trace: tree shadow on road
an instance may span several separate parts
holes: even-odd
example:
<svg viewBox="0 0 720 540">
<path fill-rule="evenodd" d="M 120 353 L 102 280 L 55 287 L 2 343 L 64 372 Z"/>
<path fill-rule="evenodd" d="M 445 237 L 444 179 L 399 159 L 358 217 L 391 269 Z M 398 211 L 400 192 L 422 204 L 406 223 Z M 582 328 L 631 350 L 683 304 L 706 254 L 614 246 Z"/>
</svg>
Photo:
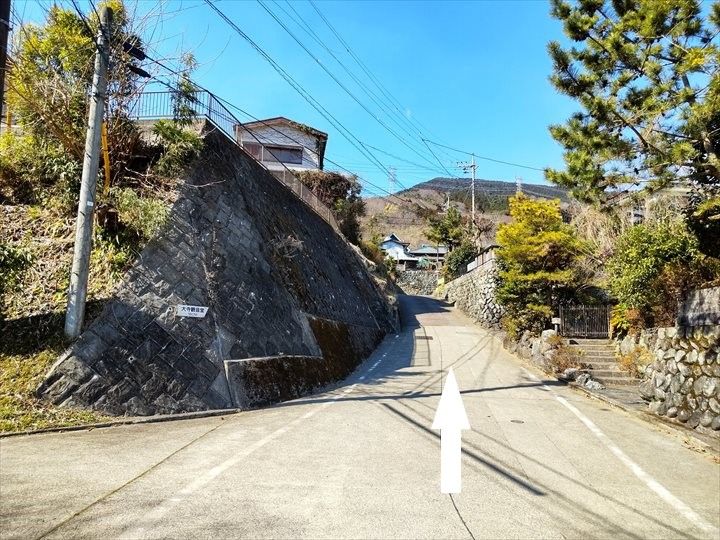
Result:
<svg viewBox="0 0 720 540">
<path fill-rule="evenodd" d="M 493 456 L 485 450 L 465 441 L 461 452 L 473 462 L 486 468 L 517 485 L 532 496 L 552 496 L 556 501 L 555 506 L 562 505 L 568 512 L 579 514 L 582 519 L 588 520 L 601 529 L 632 538 L 644 538 L 632 532 L 610 518 L 607 514 L 600 514 L 576 498 L 571 498 L 537 480 L 530 481 L 525 472 L 503 462 L 499 456 Z M 591 494 L 623 508 L 666 529 L 667 537 L 695 538 L 692 534 L 667 524 L 635 507 L 630 505 L 564 473 L 496 438 L 472 428 L 473 433 L 482 437 L 501 447 L 520 459 L 530 461 L 566 481 L 573 483 Z M 415 427 L 438 442 L 441 435 L 427 427 L 431 425 L 432 419 L 409 405 L 413 403 L 427 408 L 429 414 L 435 413 L 428 404 L 415 399 L 378 404 L 384 409 Z M 553 504 L 542 504 L 533 503 L 541 512 L 553 514 Z M 578 537 L 588 535 L 586 530 L 577 529 Z M 519 384 L 518 387 L 539 386 L 543 383 L 527 384 Z M 568 527 L 573 528 L 574 522 L 565 520 Z M 400 411 L 395 404 L 405 407 L 408 411 Z M 413 419 L 408 412 L 419 416 L 420 420 Z M 562 516 L 555 514 L 555 518 L 562 521 Z"/>
</svg>

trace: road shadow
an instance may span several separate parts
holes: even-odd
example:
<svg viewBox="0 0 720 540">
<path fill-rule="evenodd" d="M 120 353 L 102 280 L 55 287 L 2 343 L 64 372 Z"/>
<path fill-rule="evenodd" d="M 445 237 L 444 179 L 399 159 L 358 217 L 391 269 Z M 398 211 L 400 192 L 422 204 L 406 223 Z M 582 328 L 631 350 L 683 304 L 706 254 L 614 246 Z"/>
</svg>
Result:
<svg viewBox="0 0 720 540">
<path fill-rule="evenodd" d="M 418 318 L 418 315 L 445 313 L 449 313 L 452 308 L 451 304 L 435 298 L 426 296 L 420 296 L 404 295 L 399 297 L 401 326 L 403 330 L 421 327 L 422 325 Z"/>
<path fill-rule="evenodd" d="M 69 345 L 70 341 L 64 337 L 65 310 L 60 310 L 12 319 L 0 320 L 0 355 L 31 355 L 50 348 L 55 348 Z M 85 328 L 102 312 L 108 300 L 92 300 L 86 303 Z"/>
<path fill-rule="evenodd" d="M 547 514 L 555 514 L 555 507 L 562 507 L 565 511 L 575 515 L 578 520 L 590 522 L 596 527 L 622 537 L 639 539 L 645 537 L 626 528 L 624 523 L 614 520 L 605 513 L 600 512 L 577 498 L 572 498 L 537 479 L 533 480 L 527 476 L 524 470 L 503 462 L 502 457 L 477 446 L 467 441 L 463 441 L 462 453 L 470 462 L 483 467 L 521 487 L 525 492 L 532 496 L 548 496 L 554 500 L 551 504 L 530 501 L 539 510 Z M 665 529 L 669 538 L 697 538 L 686 530 L 677 528 L 660 520 L 643 510 L 638 502 L 637 507 L 605 493 L 586 482 L 582 482 L 523 451 L 517 450 L 508 443 L 472 428 L 473 433 L 489 440 L 520 460 L 526 460 L 606 501 L 619 506 L 636 515 Z M 434 440 L 439 441 L 441 435 L 429 428 L 432 422 L 433 409 L 428 403 L 417 400 L 399 400 L 394 402 L 377 404 L 383 409 L 409 424 Z M 574 527 L 575 522 L 556 512 L 555 517 L 559 522 L 565 522 L 566 528 L 577 530 L 577 537 L 587 537 L 587 532 Z M 427 409 L 427 416 L 410 405 L 416 404 Z M 398 408 L 403 407 L 404 411 Z"/>
</svg>

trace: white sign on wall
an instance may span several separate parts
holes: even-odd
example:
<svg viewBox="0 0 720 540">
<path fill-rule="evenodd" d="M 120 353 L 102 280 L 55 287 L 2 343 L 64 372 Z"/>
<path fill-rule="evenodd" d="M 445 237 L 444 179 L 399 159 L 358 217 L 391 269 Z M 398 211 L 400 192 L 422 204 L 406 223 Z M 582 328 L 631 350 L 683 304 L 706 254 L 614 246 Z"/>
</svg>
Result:
<svg viewBox="0 0 720 540">
<path fill-rule="evenodd" d="M 176 315 L 183 317 L 189 317 L 204 318 L 209 308 L 204 306 L 182 305 L 176 305 Z"/>
</svg>

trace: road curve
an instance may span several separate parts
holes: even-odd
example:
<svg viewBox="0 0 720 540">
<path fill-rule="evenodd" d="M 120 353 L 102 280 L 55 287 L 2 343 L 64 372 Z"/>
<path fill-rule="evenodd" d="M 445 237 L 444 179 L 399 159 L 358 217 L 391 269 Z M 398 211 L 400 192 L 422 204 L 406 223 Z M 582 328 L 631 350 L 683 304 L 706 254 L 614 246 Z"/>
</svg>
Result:
<svg viewBox="0 0 720 540">
<path fill-rule="evenodd" d="M 720 538 L 720 466 L 709 457 L 686 448 L 680 438 L 656 431 L 648 424 L 530 373 L 493 336 L 441 301 L 423 297 L 401 297 L 404 330 L 387 338 L 374 354 L 347 380 L 328 392 L 266 409 L 219 417 L 0 439 L 0 538 L 118 538 L 198 537 L 237 538 Z M 439 433 L 431 429 L 444 371 L 453 366 L 472 428 L 463 434 L 462 493 L 452 497 L 439 493 Z"/>
</svg>

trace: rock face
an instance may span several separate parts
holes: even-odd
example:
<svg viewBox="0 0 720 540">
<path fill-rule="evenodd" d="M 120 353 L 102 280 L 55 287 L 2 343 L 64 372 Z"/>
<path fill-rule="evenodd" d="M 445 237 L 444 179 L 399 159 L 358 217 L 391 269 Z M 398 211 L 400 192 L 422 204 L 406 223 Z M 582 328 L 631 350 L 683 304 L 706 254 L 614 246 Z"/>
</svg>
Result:
<svg viewBox="0 0 720 540">
<path fill-rule="evenodd" d="M 297 396 L 347 375 L 395 325 L 396 316 L 355 251 L 322 218 L 236 145 L 214 130 L 208 130 L 202 155 L 188 175 L 163 232 L 146 247 L 103 312 L 58 360 L 38 389 L 39 395 L 57 404 L 92 408 L 111 414 L 145 415 L 230 407 L 248 407 Z M 177 305 L 207 306 L 204 318 L 179 316 Z M 238 367 L 234 361 L 261 358 Z"/>
<path fill-rule="evenodd" d="M 446 284 L 445 293 L 448 301 L 452 302 L 460 309 L 485 327 L 492 328 L 498 328 L 503 312 L 501 306 L 495 301 L 495 292 L 498 280 L 496 267 L 493 260 Z"/>
<path fill-rule="evenodd" d="M 640 393 L 649 403 L 650 410 L 658 414 L 676 418 L 693 428 L 700 426 L 720 431 L 720 325 L 706 325 L 705 326 L 661 328 L 643 332 L 639 341 L 651 345 L 650 350 L 655 360 L 645 368 L 643 381 L 640 385 Z"/>
<path fill-rule="evenodd" d="M 407 270 L 399 273 L 396 280 L 396 284 L 405 294 L 416 295 L 432 295 L 437 287 L 439 274 L 437 271 L 411 270 Z"/>
</svg>

